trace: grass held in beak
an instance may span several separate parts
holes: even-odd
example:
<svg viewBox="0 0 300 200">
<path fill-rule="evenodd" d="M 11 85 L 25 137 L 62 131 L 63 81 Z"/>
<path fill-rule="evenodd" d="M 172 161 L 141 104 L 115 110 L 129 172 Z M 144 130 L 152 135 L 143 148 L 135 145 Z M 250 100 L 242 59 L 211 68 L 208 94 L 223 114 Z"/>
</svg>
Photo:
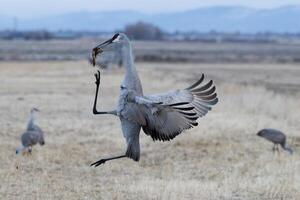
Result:
<svg viewBox="0 0 300 200">
<path fill-rule="evenodd" d="M 92 52 L 92 62 L 94 67 L 96 64 L 96 59 L 97 55 L 103 52 L 104 51 L 100 48 L 94 48 Z"/>
</svg>

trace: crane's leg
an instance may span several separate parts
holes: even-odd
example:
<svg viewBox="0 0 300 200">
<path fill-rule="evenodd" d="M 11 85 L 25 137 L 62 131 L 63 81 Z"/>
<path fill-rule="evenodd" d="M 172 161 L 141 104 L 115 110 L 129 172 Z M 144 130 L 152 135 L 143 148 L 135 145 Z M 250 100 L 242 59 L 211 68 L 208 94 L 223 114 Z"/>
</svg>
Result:
<svg viewBox="0 0 300 200">
<path fill-rule="evenodd" d="M 126 155 L 122 155 L 120 156 L 112 157 L 104 159 L 101 159 L 91 164 L 90 166 L 92 166 L 96 167 L 100 165 L 105 163 L 107 161 L 121 158 L 128 157 Z"/>
<path fill-rule="evenodd" d="M 27 156 L 33 155 L 32 154 L 32 148 L 33 147 L 29 146 L 27 147 L 22 151 L 22 155 Z"/>
<path fill-rule="evenodd" d="M 96 90 L 94 102 L 93 109 L 93 114 L 97 115 L 98 114 L 108 114 L 117 115 L 117 114 L 116 110 L 111 111 L 107 111 L 101 112 L 97 111 L 96 106 L 97 108 L 97 101 L 98 93 L 100 82 L 100 72 L 99 69 L 97 74 L 95 74 L 96 82 L 95 81 L 96 86 Z"/>
<path fill-rule="evenodd" d="M 274 142 L 274 145 L 272 149 L 275 154 L 276 148 L 276 144 Z"/>
<path fill-rule="evenodd" d="M 279 144 L 277 144 L 277 149 L 278 153 L 280 153 Z"/>
<path fill-rule="evenodd" d="M 29 155 L 32 155 L 32 146 L 30 146 L 29 145 L 28 150 Z"/>
</svg>

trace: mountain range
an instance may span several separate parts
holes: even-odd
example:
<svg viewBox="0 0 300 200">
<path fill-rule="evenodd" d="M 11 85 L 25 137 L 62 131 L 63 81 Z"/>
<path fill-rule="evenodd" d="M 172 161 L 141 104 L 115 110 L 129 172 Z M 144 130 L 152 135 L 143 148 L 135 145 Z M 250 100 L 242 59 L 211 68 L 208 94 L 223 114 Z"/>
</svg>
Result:
<svg viewBox="0 0 300 200">
<path fill-rule="evenodd" d="M 266 32 L 266 31 L 273 32 L 283 33 L 287 32 L 292 33 L 300 32 L 300 6 L 288 6 L 271 9 L 258 9 L 236 6 L 217 6 L 213 7 L 207 7 L 181 12 L 177 12 L 157 14 L 147 14 L 135 11 L 88 12 L 83 11 L 30 19 L 18 19 L 18 30 L 46 29 L 51 31 L 62 30 L 87 31 L 113 31 L 122 29 L 127 24 L 134 23 L 138 21 L 142 21 L 154 24 L 167 31 L 193 31 L 206 32 L 211 31 L 234 32 L 238 31 L 247 33 Z M 14 18 L 7 16 L 0 16 L 0 30 L 11 29 L 14 25 Z"/>
</svg>

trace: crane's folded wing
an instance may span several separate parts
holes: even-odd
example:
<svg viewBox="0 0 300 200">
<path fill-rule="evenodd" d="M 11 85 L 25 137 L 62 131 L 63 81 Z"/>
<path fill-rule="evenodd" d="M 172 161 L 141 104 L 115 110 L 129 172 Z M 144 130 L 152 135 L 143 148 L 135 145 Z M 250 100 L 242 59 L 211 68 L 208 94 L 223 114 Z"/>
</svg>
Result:
<svg viewBox="0 0 300 200">
<path fill-rule="evenodd" d="M 211 108 L 214 105 L 218 102 L 217 94 L 215 92 L 216 89 L 212 80 L 205 84 L 202 84 L 204 79 L 204 74 L 198 81 L 186 89 L 167 92 L 162 94 L 150 95 L 142 97 L 154 102 L 160 102 L 163 104 L 151 104 L 151 106 L 141 105 L 132 103 L 126 107 L 127 111 L 124 116 L 131 121 L 133 121 L 141 125 L 145 133 L 153 138 L 153 140 L 160 140 L 164 141 L 172 139 L 185 130 L 198 125 L 197 120 L 200 117 L 204 116 Z"/>
</svg>

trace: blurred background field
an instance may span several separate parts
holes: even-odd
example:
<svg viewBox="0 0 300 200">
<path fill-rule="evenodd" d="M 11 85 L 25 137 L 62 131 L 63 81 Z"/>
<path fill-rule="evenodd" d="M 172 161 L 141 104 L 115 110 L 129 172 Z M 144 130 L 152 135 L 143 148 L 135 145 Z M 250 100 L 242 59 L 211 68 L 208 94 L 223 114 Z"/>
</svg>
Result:
<svg viewBox="0 0 300 200">
<path fill-rule="evenodd" d="M 200 40 L 198 41 L 137 41 L 133 42 L 134 54 L 137 61 L 158 62 L 191 62 L 195 63 L 199 62 L 204 63 L 291 63 L 300 63 L 300 44 L 296 44 L 292 42 L 245 42 L 237 41 L 205 42 Z M 1 49 L 0 56 L 0 60 L 5 61 L 16 60 L 14 61 L 63 60 L 80 60 L 89 59 L 91 48 L 106 38 L 83 38 L 68 40 L 58 40 L 56 39 L 48 41 L 16 40 L 0 40 Z"/>
<path fill-rule="evenodd" d="M 146 93 L 153 93 L 186 86 L 198 78 L 201 73 L 205 73 L 207 78 L 215 80 L 220 102 L 205 118 L 201 119 L 198 127 L 184 133 L 168 143 L 154 142 L 142 132 L 141 137 L 141 159 L 139 163 L 126 159 L 108 163 L 98 168 L 90 168 L 89 164 L 99 158 L 125 151 L 125 143 L 119 125 L 119 119 L 112 117 L 91 115 L 94 90 L 93 68 L 85 61 L 41 61 L 37 62 L 4 62 L 0 63 L 1 119 L 1 163 L 0 177 L 2 181 L 0 192 L 3 199 L 165 199 L 299 199 L 300 171 L 299 155 L 300 141 L 299 129 L 300 105 L 299 98 L 300 68 L 293 64 L 280 65 L 268 64 L 234 64 L 154 63 L 140 62 L 136 63 Z M 29 108 L 34 105 L 41 109 L 37 122 L 46 132 L 46 145 L 42 148 L 38 146 L 34 148 L 32 156 L 15 156 L 15 149 L 19 144 L 19 137 L 25 127 Z M 102 72 L 100 99 L 100 108 L 110 108 L 114 106 L 123 74 L 122 69 L 117 68 Z M 278 155 L 271 152 L 272 144 L 259 138 L 255 135 L 258 130 L 265 127 L 271 127 L 283 130 L 288 136 L 288 142 L 295 152 L 293 156 L 283 151 Z"/>
<path fill-rule="evenodd" d="M 12 14 L 8 17 L 1 15 L 0 30 L 0 180 L 0 199 L 167 199 L 290 199 L 300 200 L 300 33 L 299 21 L 294 21 L 300 13 L 298 5 L 288 6 L 253 8 L 234 6 L 225 6 L 176 11 L 168 7 L 164 8 L 172 11 L 161 14 L 146 14 L 128 11 L 92 12 L 49 13 L 46 17 L 40 14 L 28 17 L 29 13 Z M 94 74 L 97 70 L 90 65 L 91 50 L 96 45 L 112 36 L 117 31 L 125 32 L 131 39 L 137 68 L 146 94 L 163 92 L 168 90 L 184 88 L 199 78 L 203 72 L 208 80 L 214 80 L 220 102 L 203 118 L 199 120 L 199 126 L 183 133 L 170 142 L 154 142 L 141 131 L 140 137 L 141 149 L 141 159 L 138 163 L 125 159 L 110 162 L 97 168 L 90 168 L 90 164 L 100 158 L 124 152 L 126 147 L 121 131 L 119 119 L 111 116 L 96 116 L 91 113 L 95 89 Z M 119 54 L 104 54 L 97 62 L 102 66 L 99 106 L 102 111 L 115 107 L 124 70 Z M 32 156 L 15 155 L 15 148 L 20 145 L 20 137 L 25 128 L 30 108 L 35 106 L 41 110 L 37 117 L 37 123 L 45 132 L 46 146 L 34 146 Z M 286 152 L 272 153 L 272 144 L 255 135 L 261 128 L 276 128 L 286 133 L 289 146 L 295 151 L 292 156 Z M 10 15 L 3 10 L 3 15 Z"/>
</svg>

